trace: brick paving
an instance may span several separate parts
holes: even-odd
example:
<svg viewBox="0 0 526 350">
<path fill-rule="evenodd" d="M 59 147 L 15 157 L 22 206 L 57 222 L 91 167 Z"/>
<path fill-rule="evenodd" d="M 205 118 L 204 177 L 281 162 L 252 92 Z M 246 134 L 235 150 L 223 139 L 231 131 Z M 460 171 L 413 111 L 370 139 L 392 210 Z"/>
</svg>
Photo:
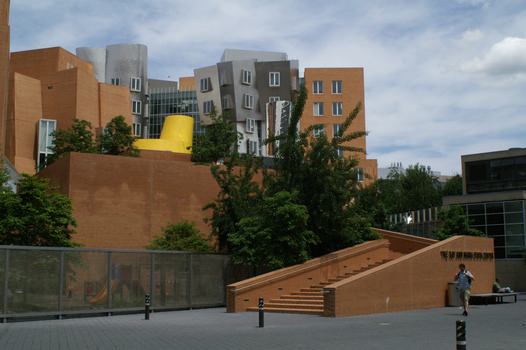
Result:
<svg viewBox="0 0 526 350">
<path fill-rule="evenodd" d="M 467 348 L 479 350 L 526 349 L 526 294 L 521 294 L 517 303 L 507 303 L 496 305 L 474 305 L 467 318 L 460 316 L 461 310 L 454 307 L 338 318 L 326 318 L 318 316 L 265 313 L 265 328 L 258 328 L 258 312 L 229 314 L 222 308 L 152 313 L 150 320 L 143 319 L 145 314 L 54 320 L 16 322 L 0 324 L 0 349 L 40 349 L 195 349 L 348 349 L 369 350 L 396 349 L 435 350 L 456 349 L 455 324 L 457 319 L 465 319 L 467 327 Z"/>
</svg>

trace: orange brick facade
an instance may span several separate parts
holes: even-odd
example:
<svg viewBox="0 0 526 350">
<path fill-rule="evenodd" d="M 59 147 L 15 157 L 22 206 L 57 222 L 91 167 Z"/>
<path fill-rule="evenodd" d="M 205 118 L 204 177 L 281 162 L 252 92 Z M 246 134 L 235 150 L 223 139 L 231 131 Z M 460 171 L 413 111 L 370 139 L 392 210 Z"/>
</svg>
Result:
<svg viewBox="0 0 526 350">
<path fill-rule="evenodd" d="M 9 65 L 10 41 L 9 14 L 10 0 L 0 0 L 0 156 L 4 154 L 5 150 L 5 131 L 7 120 L 7 109 L 8 87 Z"/>
<path fill-rule="evenodd" d="M 40 119 L 57 120 L 57 129 L 65 129 L 72 125 L 72 119 L 76 118 L 89 121 L 94 129 L 104 127 L 114 116 L 123 115 L 128 125 L 132 124 L 130 97 L 129 90 L 125 87 L 100 83 L 95 79 L 93 66 L 87 62 L 61 48 L 53 48 L 11 53 L 7 120 L 5 124 L 5 155 L 19 172 L 34 174 L 38 155 L 38 124 Z"/>
</svg>

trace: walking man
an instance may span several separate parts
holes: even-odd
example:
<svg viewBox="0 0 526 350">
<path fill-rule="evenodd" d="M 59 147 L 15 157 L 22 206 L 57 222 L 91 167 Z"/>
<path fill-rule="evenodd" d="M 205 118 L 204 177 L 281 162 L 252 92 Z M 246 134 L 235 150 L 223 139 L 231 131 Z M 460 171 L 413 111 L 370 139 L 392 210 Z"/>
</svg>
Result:
<svg viewBox="0 0 526 350">
<path fill-rule="evenodd" d="M 459 266 L 460 271 L 456 274 L 455 279 L 458 283 L 458 287 L 460 292 L 460 298 L 463 302 L 464 309 L 463 314 L 464 316 L 468 316 L 469 301 L 471 294 L 471 283 L 474 279 L 474 276 L 468 271 L 467 271 L 465 266 L 462 262 Z"/>
</svg>

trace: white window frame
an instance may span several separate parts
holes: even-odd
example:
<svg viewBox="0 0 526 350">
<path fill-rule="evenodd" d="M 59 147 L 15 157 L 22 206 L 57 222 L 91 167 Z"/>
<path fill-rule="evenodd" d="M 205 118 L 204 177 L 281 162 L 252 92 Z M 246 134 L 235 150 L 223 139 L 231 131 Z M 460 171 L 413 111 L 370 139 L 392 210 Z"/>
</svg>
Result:
<svg viewBox="0 0 526 350">
<path fill-rule="evenodd" d="M 280 101 L 280 99 L 281 101 L 280 96 L 270 96 L 269 99 L 269 103 L 276 102 Z"/>
<path fill-rule="evenodd" d="M 142 101 L 138 100 L 132 100 L 132 114 L 136 114 L 141 115 L 142 111 Z"/>
<path fill-rule="evenodd" d="M 256 120 L 249 118 L 246 119 L 246 124 L 245 131 L 248 133 L 255 133 L 256 131 Z"/>
<path fill-rule="evenodd" d="M 335 116 L 342 116 L 343 114 L 343 103 L 341 102 L 333 102 L 332 105 L 332 115 Z"/>
<path fill-rule="evenodd" d="M 52 132 L 56 131 L 57 127 L 57 121 L 50 119 L 40 119 L 39 122 L 38 132 L 39 130 L 38 151 L 37 166 L 40 166 L 41 160 L 41 155 L 44 161 L 48 155 L 54 154 L 49 148 L 54 144 L 54 139 L 51 135 Z"/>
<path fill-rule="evenodd" d="M 344 135 L 340 134 L 339 135 L 341 128 L 342 130 L 343 124 L 333 124 L 333 137 L 341 137 Z"/>
<path fill-rule="evenodd" d="M 244 94 L 244 98 L 243 107 L 247 109 L 253 109 L 254 107 L 254 96 L 249 94 Z"/>
<path fill-rule="evenodd" d="M 222 98 L 222 108 L 225 109 L 232 109 L 233 107 L 231 95 L 224 95 Z"/>
<path fill-rule="evenodd" d="M 323 116 L 324 114 L 324 103 L 322 102 L 314 102 L 313 105 L 313 115 L 316 116 Z"/>
<path fill-rule="evenodd" d="M 200 91 L 203 92 L 211 91 L 212 89 L 211 85 L 211 81 L 210 77 L 205 77 L 207 78 L 201 78 L 200 81 Z"/>
<path fill-rule="evenodd" d="M 248 70 L 242 70 L 242 84 L 247 85 L 251 85 L 252 83 L 252 71 Z"/>
<path fill-rule="evenodd" d="M 111 78 L 111 84 L 114 85 L 120 85 L 120 79 L 118 78 Z"/>
<path fill-rule="evenodd" d="M 279 87 L 280 85 L 280 72 L 269 72 L 269 86 L 272 87 Z"/>
<path fill-rule="evenodd" d="M 317 124 L 319 125 L 314 125 L 313 134 L 314 137 L 317 138 L 324 134 L 325 133 L 324 130 L 325 129 L 323 124 Z"/>
<path fill-rule="evenodd" d="M 207 115 L 211 113 L 212 107 L 212 101 L 210 100 L 203 102 L 203 115 Z"/>
<path fill-rule="evenodd" d="M 249 154 L 257 154 L 258 148 L 257 141 L 248 140 L 247 150 Z"/>
<path fill-rule="evenodd" d="M 323 81 L 313 81 L 313 94 L 323 94 Z"/>
<path fill-rule="evenodd" d="M 142 82 L 141 78 L 137 77 L 131 77 L 130 80 L 130 91 L 139 92 L 141 92 L 142 86 Z"/>
<path fill-rule="evenodd" d="M 332 94 L 342 94 L 342 81 L 340 80 L 334 80 L 336 81 L 332 81 Z"/>
<path fill-rule="evenodd" d="M 336 156 L 339 159 L 343 159 L 344 157 L 344 151 L 341 147 L 337 147 L 335 148 Z"/>
<path fill-rule="evenodd" d="M 134 123 L 132 124 L 133 130 L 133 135 L 137 137 L 140 137 L 141 135 L 140 131 L 141 129 L 140 124 L 138 123 Z"/>
<path fill-rule="evenodd" d="M 355 168 L 355 169 L 357 172 L 357 181 L 360 182 L 364 182 L 364 177 L 365 179 L 364 173 L 364 169 L 362 168 Z"/>
</svg>

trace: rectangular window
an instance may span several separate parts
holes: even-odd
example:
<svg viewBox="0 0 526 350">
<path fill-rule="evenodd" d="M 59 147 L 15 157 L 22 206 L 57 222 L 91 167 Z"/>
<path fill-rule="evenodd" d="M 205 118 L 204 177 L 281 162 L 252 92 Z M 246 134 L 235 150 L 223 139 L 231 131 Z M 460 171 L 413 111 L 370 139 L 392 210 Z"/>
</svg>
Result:
<svg viewBox="0 0 526 350">
<path fill-rule="evenodd" d="M 252 83 L 252 72 L 248 70 L 242 70 L 242 83 L 246 85 L 251 85 Z"/>
<path fill-rule="evenodd" d="M 212 109 L 212 101 L 210 100 L 208 101 L 204 101 L 203 104 L 203 111 L 202 113 L 206 115 L 206 114 L 210 114 Z"/>
<path fill-rule="evenodd" d="M 280 85 L 280 73 L 278 72 L 270 72 L 269 75 L 269 86 L 272 87 L 279 87 Z"/>
<path fill-rule="evenodd" d="M 132 100 L 132 114 L 141 114 L 142 112 L 142 108 L 141 101 L 137 100 Z"/>
<path fill-rule="evenodd" d="M 313 131 L 313 136 L 317 138 L 322 136 L 323 134 L 324 136 L 324 126 L 322 125 L 315 125 Z"/>
<path fill-rule="evenodd" d="M 120 79 L 118 78 L 111 78 L 111 84 L 114 85 L 120 85 Z"/>
<path fill-rule="evenodd" d="M 333 102 L 332 105 L 332 115 L 335 116 L 342 116 L 343 114 L 343 103 L 341 102 Z"/>
<path fill-rule="evenodd" d="M 270 98 L 269 96 L 269 101 L 270 103 L 280 101 L 280 97 L 278 96 L 271 96 Z"/>
<path fill-rule="evenodd" d="M 323 81 L 313 81 L 313 93 L 316 94 L 322 94 L 323 92 Z"/>
<path fill-rule="evenodd" d="M 222 105 L 223 109 L 232 109 L 233 107 L 231 95 L 224 95 L 222 99 Z"/>
<path fill-rule="evenodd" d="M 46 156 L 53 154 L 53 153 L 50 149 L 51 146 L 53 146 L 54 138 L 52 135 L 53 132 L 56 131 L 56 126 L 57 122 L 54 120 L 40 119 L 39 124 L 39 156 L 37 162 L 38 167 L 45 162 Z"/>
<path fill-rule="evenodd" d="M 140 124 L 136 123 L 133 123 L 133 135 L 137 137 L 140 137 L 141 135 L 140 131 L 141 127 L 140 129 Z"/>
<path fill-rule="evenodd" d="M 253 96 L 249 94 L 245 94 L 244 97 L 244 108 L 249 109 L 253 109 L 254 103 L 254 96 Z"/>
<path fill-rule="evenodd" d="M 335 149 L 336 157 L 339 159 L 343 159 L 344 157 L 344 152 L 342 148 L 340 147 L 336 147 Z"/>
<path fill-rule="evenodd" d="M 133 77 L 131 78 L 130 79 L 130 90 L 136 92 L 140 92 L 142 87 L 141 80 L 141 78 Z"/>
<path fill-rule="evenodd" d="M 256 121 L 253 119 L 246 119 L 246 132 L 249 133 L 255 133 L 256 131 Z"/>
<path fill-rule="evenodd" d="M 360 182 L 364 182 L 364 169 L 362 168 L 355 168 L 355 169 L 357 173 L 357 181 Z"/>
<path fill-rule="evenodd" d="M 313 115 L 316 116 L 323 116 L 324 114 L 324 106 L 323 102 L 317 102 L 313 103 Z"/>
<path fill-rule="evenodd" d="M 335 94 L 341 94 L 342 92 L 342 81 L 332 81 L 332 93 Z"/>
<path fill-rule="evenodd" d="M 254 141 L 248 140 L 248 153 L 252 154 L 256 154 L 257 152 L 257 141 Z"/>
<path fill-rule="evenodd" d="M 344 136 L 342 134 L 343 131 L 342 128 L 342 124 L 333 124 L 333 137 L 340 137 Z"/>
<path fill-rule="evenodd" d="M 200 91 L 202 92 L 206 92 L 212 90 L 211 85 L 211 81 L 209 77 L 205 78 L 200 79 Z"/>
</svg>

